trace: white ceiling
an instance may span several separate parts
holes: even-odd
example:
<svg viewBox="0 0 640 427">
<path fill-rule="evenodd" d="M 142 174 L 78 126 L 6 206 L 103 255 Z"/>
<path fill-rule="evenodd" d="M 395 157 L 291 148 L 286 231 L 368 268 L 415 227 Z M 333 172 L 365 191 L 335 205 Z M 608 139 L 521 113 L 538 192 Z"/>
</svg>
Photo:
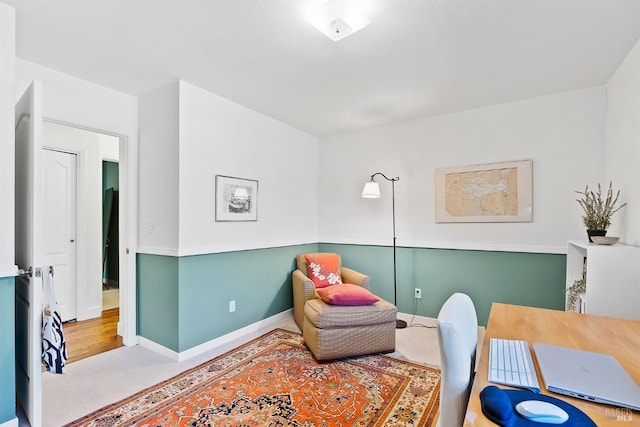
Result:
<svg viewBox="0 0 640 427">
<path fill-rule="evenodd" d="M 317 0 L 0 0 L 16 8 L 17 56 L 135 96 L 178 78 L 317 136 L 559 92 L 606 83 L 640 36 L 640 0 L 365 0 L 371 24 L 363 30 L 335 43 L 305 21 L 305 13 Z"/>
</svg>

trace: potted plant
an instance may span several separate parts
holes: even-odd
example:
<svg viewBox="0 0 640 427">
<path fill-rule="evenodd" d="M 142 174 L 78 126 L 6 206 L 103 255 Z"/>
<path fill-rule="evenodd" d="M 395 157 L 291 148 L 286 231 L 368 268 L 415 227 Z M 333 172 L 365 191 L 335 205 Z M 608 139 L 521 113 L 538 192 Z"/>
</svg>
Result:
<svg viewBox="0 0 640 427">
<path fill-rule="evenodd" d="M 567 295 L 567 306 L 568 310 L 573 311 L 578 311 L 577 303 L 580 295 L 586 293 L 586 279 L 579 279 L 574 281 L 574 282 L 570 287 L 566 289 Z"/>
<path fill-rule="evenodd" d="M 575 192 L 583 196 L 577 200 L 583 210 L 584 215 L 582 217 L 583 222 L 587 229 L 589 241 L 592 242 L 591 236 L 604 236 L 611 223 L 611 216 L 624 207 L 627 203 L 617 206 L 620 191 L 618 190 L 614 198 L 611 181 L 604 200 L 599 182 L 597 192 L 590 191 L 587 184 L 584 192 L 577 191 Z"/>
</svg>

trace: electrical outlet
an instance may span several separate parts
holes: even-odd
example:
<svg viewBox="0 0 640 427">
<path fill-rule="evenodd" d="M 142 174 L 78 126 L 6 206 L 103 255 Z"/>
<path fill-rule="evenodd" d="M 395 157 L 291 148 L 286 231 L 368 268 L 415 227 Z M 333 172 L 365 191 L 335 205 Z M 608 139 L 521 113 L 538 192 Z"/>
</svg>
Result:
<svg viewBox="0 0 640 427">
<path fill-rule="evenodd" d="M 235 312 L 236 308 L 236 304 L 235 300 L 231 300 L 230 302 L 229 300 L 229 311 L 230 313 Z"/>
<path fill-rule="evenodd" d="M 421 299 L 421 289 L 419 288 L 415 288 L 415 298 L 417 299 Z"/>
</svg>

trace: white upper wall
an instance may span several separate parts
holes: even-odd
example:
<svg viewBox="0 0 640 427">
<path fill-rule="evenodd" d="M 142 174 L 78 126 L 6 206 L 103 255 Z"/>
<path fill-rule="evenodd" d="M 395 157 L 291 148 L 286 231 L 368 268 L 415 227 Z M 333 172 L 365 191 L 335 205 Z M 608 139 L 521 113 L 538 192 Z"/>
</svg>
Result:
<svg viewBox="0 0 640 427">
<path fill-rule="evenodd" d="M 318 241 L 318 142 L 317 138 L 214 94 L 187 83 L 180 81 L 180 186 L 179 199 L 180 255 L 187 255 L 299 244 Z M 215 178 L 216 174 L 258 180 L 257 214 L 258 220 L 254 222 L 215 222 Z"/>
<path fill-rule="evenodd" d="M 310 136 L 218 96 L 181 82 L 184 96 L 179 105 L 193 117 L 180 115 L 180 132 L 186 147 L 179 155 L 195 157 L 193 171 L 181 169 L 181 202 L 186 202 L 180 217 L 180 253 L 188 254 L 314 241 L 383 244 L 391 243 L 389 186 L 382 182 L 383 199 L 377 200 L 360 199 L 361 186 L 371 173 L 379 171 L 402 178 L 397 185 L 398 245 L 563 252 L 568 239 L 583 239 L 584 232 L 574 190 L 612 179 L 630 205 L 614 220 L 611 235 L 619 231 L 627 243 L 640 244 L 640 226 L 630 218 L 636 217 L 639 180 L 636 170 L 639 159 L 638 50 L 637 44 L 607 86 L 609 101 L 605 100 L 605 88 L 592 88 L 423 119 L 323 138 L 320 142 Z M 533 223 L 493 224 L 436 224 L 434 217 L 433 173 L 435 168 L 532 158 L 534 170 L 534 219 Z M 137 177 L 137 99 L 17 58 L 14 98 L 18 99 L 33 78 L 43 80 L 45 118 L 127 136 L 128 174 L 134 181 Z M 213 219 L 213 185 L 215 173 L 260 180 L 258 218 L 256 223 L 216 223 Z M 128 217 L 130 227 L 142 226 L 140 234 L 144 233 L 145 219 Z M 131 186 L 128 201 L 137 204 L 137 185 Z M 220 112 L 228 121 L 208 126 Z M 609 121 L 605 130 L 605 107 L 608 103 Z M 188 216 L 197 211 L 198 221 L 191 221 Z M 198 185 L 206 191 L 193 195 Z M 608 138 L 605 169 L 605 133 Z M 3 206 L 5 216 L 10 207 Z"/>
<path fill-rule="evenodd" d="M 391 184 L 379 178 L 382 195 L 381 199 L 362 199 L 359 194 L 370 175 L 376 172 L 401 178 L 396 184 L 396 213 L 398 246 L 411 246 L 564 253 L 568 239 L 587 239 L 574 191 L 602 180 L 604 174 L 605 90 L 602 86 L 412 121 L 321 139 L 320 182 L 320 242 L 331 242 L 392 245 L 391 200 Z M 472 165 L 525 159 L 533 160 L 533 195 L 534 221 L 529 223 L 435 223 L 434 172 L 436 168 Z"/>
<path fill-rule="evenodd" d="M 0 3 L 0 154 L 0 204 L 0 277 L 13 276 L 16 271 L 14 251 L 14 220 L 15 216 L 14 189 L 14 153 L 15 149 L 14 136 L 14 98 L 13 94 L 15 73 L 15 12 L 13 8 L 4 4 Z"/>
<path fill-rule="evenodd" d="M 623 242 L 636 246 L 640 245 L 640 106 L 640 41 L 638 41 L 609 82 L 607 86 L 607 126 L 606 159 L 605 174 L 607 182 L 612 181 L 615 189 L 620 189 L 621 193 L 620 197 L 622 202 L 629 204 L 615 215 L 617 227 L 612 227 L 610 235 L 620 236 Z"/>
<path fill-rule="evenodd" d="M 184 82 L 174 82 L 140 98 L 140 252 L 177 256 L 291 245 L 318 241 L 318 140 L 314 137 L 217 95 Z M 257 221 L 245 222 L 215 222 L 215 178 L 216 174 L 258 180 Z"/>
<path fill-rule="evenodd" d="M 99 134 L 99 137 L 101 149 L 101 158 L 105 161 L 118 162 L 120 157 L 119 156 L 119 139 L 115 137 L 108 135 L 103 134 Z"/>
<path fill-rule="evenodd" d="M 179 141 L 179 84 L 175 82 L 163 86 L 140 97 L 139 102 L 139 127 L 140 131 L 139 152 L 139 235 L 138 239 L 140 251 L 169 255 L 177 255 L 178 244 L 179 182 L 179 169 L 178 158 L 180 154 Z"/>
<path fill-rule="evenodd" d="M 60 72 L 16 57 L 16 80 L 15 101 L 19 100 L 21 96 L 34 78 L 43 82 L 43 114 L 46 119 L 71 124 L 105 133 L 126 136 L 130 144 L 135 144 L 137 140 L 138 119 L 137 114 L 138 103 L 137 98 Z"/>
</svg>

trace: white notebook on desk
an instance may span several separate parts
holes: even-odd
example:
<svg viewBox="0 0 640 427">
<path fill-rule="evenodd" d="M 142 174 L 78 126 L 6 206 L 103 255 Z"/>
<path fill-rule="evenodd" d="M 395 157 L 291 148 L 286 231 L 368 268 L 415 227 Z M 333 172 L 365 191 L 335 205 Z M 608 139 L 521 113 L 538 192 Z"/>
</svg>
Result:
<svg viewBox="0 0 640 427">
<path fill-rule="evenodd" d="M 632 409 L 640 410 L 640 387 L 629 375 L 614 357 L 610 355 L 539 343 L 534 343 L 533 346 L 544 384 L 549 391 L 599 403 L 603 403 Z"/>
</svg>

